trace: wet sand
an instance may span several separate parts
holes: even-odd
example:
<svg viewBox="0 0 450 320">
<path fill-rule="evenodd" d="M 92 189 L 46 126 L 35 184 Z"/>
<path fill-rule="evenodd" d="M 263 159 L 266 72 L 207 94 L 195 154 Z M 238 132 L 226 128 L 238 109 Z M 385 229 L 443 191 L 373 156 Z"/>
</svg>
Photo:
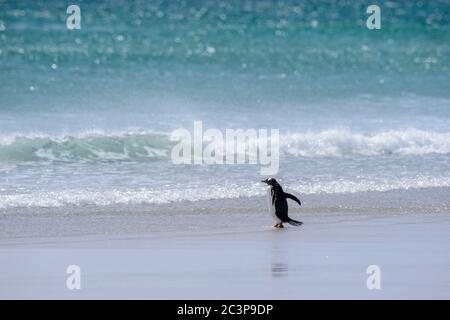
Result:
<svg viewBox="0 0 450 320">
<path fill-rule="evenodd" d="M 242 224 L 220 226 L 220 216 L 210 216 L 208 223 L 217 227 L 202 226 L 198 228 L 162 230 L 145 234 L 101 235 L 84 235 L 64 237 L 8 237 L 0 240 L 0 298 L 52 298 L 71 299 L 92 298 L 158 299 L 337 299 L 450 299 L 450 215 L 444 213 L 384 215 L 326 214 L 303 215 L 304 224 L 301 228 L 289 227 L 279 230 L 261 223 L 260 216 L 237 214 L 233 217 L 241 218 Z M 66 286 L 66 267 L 77 264 L 81 270 L 81 290 L 69 290 Z M 366 272 L 369 265 L 377 265 L 381 272 L 381 290 L 368 290 L 366 283 L 369 276 Z"/>
</svg>

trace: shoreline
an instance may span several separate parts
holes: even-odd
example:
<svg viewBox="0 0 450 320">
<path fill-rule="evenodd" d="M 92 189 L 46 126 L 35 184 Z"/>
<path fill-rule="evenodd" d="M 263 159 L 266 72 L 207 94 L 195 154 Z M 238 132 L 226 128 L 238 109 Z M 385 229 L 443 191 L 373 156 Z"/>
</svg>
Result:
<svg viewBox="0 0 450 320">
<path fill-rule="evenodd" d="M 0 245 L 10 239 L 31 239 L 48 238 L 53 239 L 73 237 L 118 236 L 145 237 L 157 234 L 185 233 L 192 234 L 214 232 L 228 232 L 255 230 L 261 230 L 274 224 L 267 208 L 267 199 L 263 197 L 253 197 L 249 198 L 224 199 L 151 205 L 127 206 L 115 206 L 36 208 L 20 208 L 8 211 L 0 211 Z M 300 195 L 303 204 L 301 207 L 291 204 L 288 212 L 292 218 L 309 224 L 318 225 L 334 223 L 341 221 L 361 221 L 386 217 L 420 215 L 426 220 L 429 215 L 444 216 L 450 213 L 449 188 L 426 188 L 422 189 L 400 190 L 385 192 L 370 192 L 345 194 L 328 194 Z"/>
</svg>

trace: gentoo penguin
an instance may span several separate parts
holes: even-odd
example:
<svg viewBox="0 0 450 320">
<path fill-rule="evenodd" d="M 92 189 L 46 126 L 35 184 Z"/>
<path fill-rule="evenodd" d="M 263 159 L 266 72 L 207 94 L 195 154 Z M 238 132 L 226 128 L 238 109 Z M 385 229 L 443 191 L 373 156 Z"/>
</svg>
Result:
<svg viewBox="0 0 450 320">
<path fill-rule="evenodd" d="M 279 228 L 283 228 L 283 222 L 288 223 L 295 226 L 299 226 L 303 224 L 302 222 L 294 220 L 288 217 L 288 209 L 287 198 L 291 199 L 295 201 L 300 205 L 302 204 L 299 199 L 293 195 L 288 193 L 284 192 L 280 184 L 273 178 L 267 179 L 262 181 L 270 186 L 268 195 L 270 200 L 270 210 L 274 217 L 277 222 L 273 227 Z"/>
</svg>

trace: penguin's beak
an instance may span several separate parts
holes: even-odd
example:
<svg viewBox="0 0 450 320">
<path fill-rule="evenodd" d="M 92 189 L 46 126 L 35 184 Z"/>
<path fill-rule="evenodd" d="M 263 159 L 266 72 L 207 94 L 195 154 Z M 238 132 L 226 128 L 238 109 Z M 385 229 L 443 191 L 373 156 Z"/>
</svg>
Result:
<svg viewBox="0 0 450 320">
<path fill-rule="evenodd" d="M 262 180 L 260 181 L 267 184 L 267 179 L 266 180 Z"/>
</svg>

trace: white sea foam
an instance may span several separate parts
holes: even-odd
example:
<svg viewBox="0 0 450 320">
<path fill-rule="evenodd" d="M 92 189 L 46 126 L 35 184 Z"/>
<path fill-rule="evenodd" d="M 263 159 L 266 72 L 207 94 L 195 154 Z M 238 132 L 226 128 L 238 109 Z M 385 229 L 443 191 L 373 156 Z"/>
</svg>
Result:
<svg viewBox="0 0 450 320">
<path fill-rule="evenodd" d="M 0 136 L 0 161 L 17 161 L 59 160 L 63 161 L 80 160 L 125 160 L 143 158 L 167 160 L 174 143 L 167 134 L 142 131 L 107 133 L 101 130 L 91 130 L 86 132 L 70 135 L 53 136 L 37 133 L 25 135 Z M 280 139 L 280 154 L 298 157 L 312 157 L 329 156 L 334 157 L 358 155 L 369 156 L 392 155 L 409 155 L 450 154 L 450 132 L 438 132 L 413 129 L 393 130 L 371 133 L 363 133 L 342 129 L 333 129 L 315 132 L 282 133 Z M 249 143 L 255 144 L 256 140 Z"/>
<path fill-rule="evenodd" d="M 216 185 L 201 187 L 192 187 L 169 189 L 160 188 L 156 189 L 122 191 L 120 190 L 98 191 L 89 191 L 75 190 L 44 192 L 35 192 L 23 194 L 8 194 L 0 195 L 0 209 L 17 208 L 54 207 L 101 206 L 139 205 L 150 204 L 163 204 L 176 202 L 189 201 L 193 202 L 220 199 L 232 199 L 265 196 L 265 188 L 259 184 L 243 185 Z M 360 181 L 345 180 L 311 183 L 292 184 L 287 186 L 289 190 L 294 191 L 299 194 L 322 194 L 366 192 L 377 191 L 381 192 L 395 190 L 402 190 L 437 187 L 450 187 L 450 177 L 440 177 L 418 176 L 417 177 L 392 180 L 385 179 Z"/>
<path fill-rule="evenodd" d="M 359 155 L 372 156 L 393 154 L 404 155 L 446 154 L 450 154 L 450 132 L 442 132 L 422 131 L 417 129 L 399 130 L 392 130 L 370 134 L 357 133 L 347 130 L 341 130 L 333 129 L 315 133 L 311 132 L 303 133 L 295 133 L 284 137 L 283 142 L 283 150 L 287 153 L 294 156 L 330 156 Z"/>
</svg>

